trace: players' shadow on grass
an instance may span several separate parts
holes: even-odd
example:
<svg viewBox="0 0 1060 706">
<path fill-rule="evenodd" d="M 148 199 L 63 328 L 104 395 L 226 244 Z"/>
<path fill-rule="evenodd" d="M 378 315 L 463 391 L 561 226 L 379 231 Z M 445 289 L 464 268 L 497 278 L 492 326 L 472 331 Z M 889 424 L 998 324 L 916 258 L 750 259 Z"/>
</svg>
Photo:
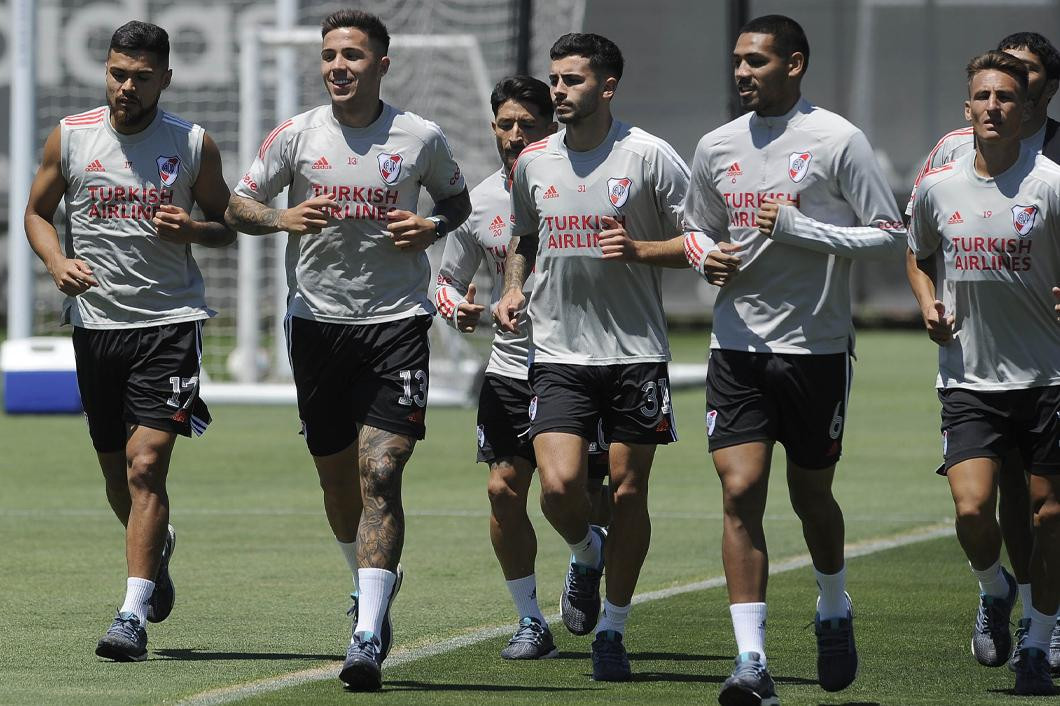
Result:
<svg viewBox="0 0 1060 706">
<path fill-rule="evenodd" d="M 205 651 L 194 648 L 187 649 L 160 649 L 153 652 L 154 656 L 165 660 L 196 661 L 249 660 L 249 661 L 290 660 L 341 661 L 343 656 L 332 654 L 325 655 L 315 654 L 272 652 L 215 652 Z"/>
<path fill-rule="evenodd" d="M 708 655 L 668 652 L 635 652 L 627 654 L 631 661 L 644 660 L 671 661 L 679 662 L 686 661 L 724 661 L 728 662 L 732 660 L 732 656 Z M 588 651 L 583 652 L 561 651 L 553 659 L 584 660 L 591 658 Z"/>
<path fill-rule="evenodd" d="M 592 690 L 587 687 L 557 687 L 529 685 L 472 684 L 431 683 L 409 680 L 387 680 L 384 684 L 384 691 L 459 691 L 486 692 L 537 692 L 541 693 L 560 692 L 575 692 Z"/>
</svg>

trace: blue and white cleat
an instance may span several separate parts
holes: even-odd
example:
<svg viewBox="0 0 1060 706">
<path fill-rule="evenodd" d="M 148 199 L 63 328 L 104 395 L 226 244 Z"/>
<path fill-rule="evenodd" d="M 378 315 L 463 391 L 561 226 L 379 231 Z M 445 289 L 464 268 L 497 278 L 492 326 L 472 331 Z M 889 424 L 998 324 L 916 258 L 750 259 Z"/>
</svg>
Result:
<svg viewBox="0 0 1060 706">
<path fill-rule="evenodd" d="M 353 691 L 379 691 L 382 687 L 382 677 L 380 648 L 378 638 L 369 632 L 355 633 L 348 648 L 346 658 L 339 677 L 346 687 Z"/>
<path fill-rule="evenodd" d="M 146 632 L 139 619 L 133 612 L 119 612 L 107 632 L 99 641 L 94 654 L 100 657 L 120 662 L 137 662 L 144 661 L 147 657 L 147 639 Z"/>
<path fill-rule="evenodd" d="M 717 699 L 722 706 L 779 706 L 779 700 L 776 694 L 774 682 L 758 652 L 745 652 L 736 657 L 733 670 L 729 678 L 724 683 Z"/>
<path fill-rule="evenodd" d="M 990 667 L 997 667 L 1005 664 L 1012 648 L 1012 637 L 1010 631 L 1010 617 L 1017 598 L 1018 587 L 1014 578 L 1002 567 L 1002 572 L 1009 586 L 1009 591 L 1006 597 L 997 597 L 981 594 L 971 642 L 972 654 L 980 664 Z"/>
<path fill-rule="evenodd" d="M 558 653 L 550 629 L 533 617 L 523 617 L 518 628 L 501 653 L 502 658 L 510 660 L 530 660 L 552 658 Z"/>
<path fill-rule="evenodd" d="M 591 646 L 591 654 L 593 667 L 592 680 L 597 681 L 629 681 L 632 676 L 627 652 L 624 646 L 622 634 L 616 631 L 604 630 L 597 634 Z"/>
<path fill-rule="evenodd" d="M 564 624 L 573 635 L 587 635 L 594 629 L 598 621 L 601 608 L 600 584 L 604 571 L 603 546 L 606 541 L 606 529 L 591 524 L 590 529 L 599 535 L 601 543 L 601 559 L 599 567 L 588 567 L 578 564 L 572 558 L 561 597 L 561 611 Z"/>
<path fill-rule="evenodd" d="M 171 613 L 175 600 L 175 588 L 169 572 L 169 565 L 175 549 L 176 539 L 175 529 L 172 525 L 168 525 L 166 539 L 164 545 L 158 570 L 154 581 L 155 587 L 149 601 L 146 616 L 148 622 L 156 623 L 164 621 Z"/>
<path fill-rule="evenodd" d="M 818 682 L 825 691 L 832 692 L 839 691 L 850 685 L 857 676 L 859 663 L 855 644 L 853 628 L 853 610 L 849 595 L 846 595 L 848 609 L 846 617 L 822 619 L 818 612 L 815 616 L 815 632 L 817 640 L 817 662 Z"/>
</svg>

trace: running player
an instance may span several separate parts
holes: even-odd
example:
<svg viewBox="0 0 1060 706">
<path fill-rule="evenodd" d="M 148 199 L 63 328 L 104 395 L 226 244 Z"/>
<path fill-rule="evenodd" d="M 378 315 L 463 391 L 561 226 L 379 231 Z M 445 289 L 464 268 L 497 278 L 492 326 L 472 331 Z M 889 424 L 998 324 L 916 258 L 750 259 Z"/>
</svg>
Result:
<svg viewBox="0 0 1060 706">
<path fill-rule="evenodd" d="M 676 440 L 667 373 L 669 354 L 658 267 L 625 261 L 666 242 L 680 231 L 679 207 L 687 185 L 687 168 L 671 147 L 660 139 L 612 118 L 610 106 L 623 70 L 623 57 L 612 41 L 595 34 L 574 34 L 562 35 L 552 47 L 549 78 L 557 118 L 567 129 L 524 149 L 514 170 L 511 191 L 516 247 L 508 249 L 503 296 L 495 311 L 501 328 L 515 334 L 525 298 L 522 287 L 536 262 L 535 282 L 527 312 L 533 327 L 531 433 L 540 475 L 543 512 L 574 552 L 561 600 L 564 623 L 573 634 L 595 633 L 592 649 L 594 680 L 628 680 L 631 674 L 623 637 L 637 578 L 649 544 L 648 479 L 656 445 Z M 612 516 L 606 545 L 603 531 L 590 525 L 586 488 L 588 447 L 597 436 L 598 416 L 610 441 Z M 601 619 L 599 586 L 605 563 L 607 567 L 607 594 Z"/>
<path fill-rule="evenodd" d="M 147 655 L 146 623 L 164 621 L 173 607 L 175 592 L 168 568 L 175 545 L 166 482 L 176 435 L 202 434 L 211 418 L 198 394 L 203 321 L 214 314 L 206 307 L 204 281 L 192 255 L 191 244 L 217 248 L 232 243 L 236 235 L 222 222 L 229 192 L 223 178 L 218 148 L 203 129 L 159 108 L 160 94 L 170 85 L 169 40 L 164 28 L 134 20 L 118 28 L 111 37 L 106 64 L 106 106 L 64 118 L 47 139 L 26 208 L 25 227 L 31 245 L 64 295 L 63 322 L 72 325 L 79 389 L 112 510 L 126 528 L 127 585 L 125 598 L 111 627 L 97 644 L 96 655 L 118 661 L 143 661 Z M 64 248 L 60 246 L 53 219 L 60 200 L 65 202 L 68 226 Z M 204 221 L 189 217 L 194 203 L 203 211 Z"/>
<path fill-rule="evenodd" d="M 1060 233 L 1060 166 L 1020 144 L 1021 123 L 1026 105 L 1028 74 L 1026 64 L 1003 52 L 992 51 L 975 58 L 968 64 L 969 96 L 964 109 L 974 133 L 975 151 L 923 176 L 914 205 L 907 272 L 930 338 L 940 346 L 938 379 L 945 465 L 957 513 L 957 535 L 972 567 L 997 563 L 1001 540 L 993 519 L 1001 460 L 1014 448 L 1030 473 L 1029 486 L 1034 528 L 1030 564 L 1032 602 L 1026 634 L 1014 660 L 1017 694 L 1055 694 L 1047 658 L 1060 595 L 1060 545 L 1054 540 L 1060 518 L 1060 451 L 1056 450 L 1060 429 L 1060 326 L 1057 322 L 1057 302 L 1060 298 L 1060 257 L 1055 246 Z M 994 621 L 993 601 L 988 593 L 979 620 Z M 1009 607 L 1016 587 L 1007 575 Z M 1003 664 L 1008 651 L 1005 647 L 993 662 Z M 1008 625 L 995 626 L 1008 637 Z"/>
<path fill-rule="evenodd" d="M 253 234 L 287 231 L 287 267 L 290 292 L 287 333 L 303 431 L 320 479 L 328 521 L 354 576 L 353 633 L 340 679 L 355 691 L 381 689 L 381 665 L 391 644 L 389 607 L 402 581 L 398 563 L 405 535 L 400 478 L 417 440 L 424 438 L 428 383 L 428 333 L 434 308 L 428 293 L 431 272 L 425 248 L 467 219 L 471 205 L 460 171 L 439 126 L 380 101 L 380 84 L 389 67 L 389 33 L 376 16 L 352 9 L 331 13 L 322 23 L 321 74 L 331 102 L 282 122 L 265 140 L 254 163 L 236 188 L 226 216 L 233 228 Z M 414 213 L 422 184 L 435 202 L 433 214 L 425 218 Z M 289 209 L 273 209 L 267 204 L 288 186 Z"/>
<path fill-rule="evenodd" d="M 497 329 L 480 394 L 477 426 L 478 460 L 489 464 L 488 492 L 491 505 L 490 536 L 517 611 L 518 628 L 501 654 L 505 659 L 536 659 L 556 655 L 552 634 L 538 604 L 534 569 L 537 545 L 534 530 L 525 508 L 535 462 L 529 435 L 529 407 L 533 394 L 527 381 L 530 333 L 528 324 L 517 335 Z M 467 221 L 448 236 L 439 272 L 436 304 L 443 319 L 461 331 L 470 332 L 475 328 L 485 307 L 475 302 L 473 276 L 484 259 L 492 282 L 492 302 L 499 300 L 503 283 L 504 262 L 510 238 L 511 206 L 508 183 L 516 158 L 527 145 L 557 132 L 548 85 L 527 75 L 501 79 L 490 96 L 495 118 L 492 124 L 503 166 L 470 192 L 474 211 Z M 607 445 L 602 439 L 590 442 L 589 493 L 596 525 L 607 510 L 607 491 L 602 482 L 607 473 Z M 524 283 L 524 297 L 531 295 L 533 275 Z"/>
<path fill-rule="evenodd" d="M 853 338 L 849 284 L 853 258 L 899 256 L 906 243 L 898 209 L 864 135 L 846 120 L 801 98 L 800 85 L 809 61 L 809 46 L 802 28 L 788 17 L 772 15 L 756 18 L 741 29 L 733 55 L 734 74 L 742 106 L 753 111 L 703 136 L 696 149 L 684 215 L 689 233 L 684 241 L 691 265 L 720 287 L 716 301 L 706 391 L 708 445 L 723 488 L 724 524 L 722 550 L 738 652 L 733 672 L 721 689 L 722 704 L 775 703 L 775 687 L 767 669 L 765 649 L 767 554 L 762 524 L 773 445 L 779 441 L 786 450 L 789 494 L 812 558 L 819 590 L 815 621 L 820 685 L 829 692 L 843 689 L 855 679 L 858 664 L 850 599 L 845 591 L 844 520 L 831 488 L 840 455 L 850 381 Z"/>
<path fill-rule="evenodd" d="M 1029 625 L 1031 607 L 1030 556 L 1033 539 L 1028 519 L 1030 510 L 1027 482 L 1018 452 L 1012 450 L 1004 460 L 998 478 L 998 513 L 977 514 L 977 520 L 987 524 L 980 535 L 997 539 L 996 552 L 983 551 L 982 556 L 992 555 L 983 566 L 970 565 L 979 585 L 980 605 L 975 623 L 972 650 L 977 660 L 987 666 L 1000 666 L 1011 653 L 1009 664 L 1012 669 Z M 1025 62 L 1028 70 L 1028 112 L 1020 132 L 1022 149 L 1044 153 L 1055 162 L 1060 161 L 1060 140 L 1056 134 L 1060 123 L 1047 117 L 1048 105 L 1060 84 L 1060 54 L 1046 38 L 1035 32 L 1019 32 L 1003 38 L 997 48 Z M 944 135 L 928 156 L 916 179 L 906 210 L 906 219 L 911 218 L 918 185 L 925 174 L 975 150 L 971 126 Z M 1052 668 L 1060 668 L 1060 622 L 1050 643 L 1049 660 Z M 1009 619 L 1018 593 L 1023 614 L 1017 625 L 1015 645 L 1009 630 Z M 1000 562 L 1000 548 L 1003 536 L 1017 590 Z M 939 472 L 946 473 L 944 463 Z"/>
</svg>

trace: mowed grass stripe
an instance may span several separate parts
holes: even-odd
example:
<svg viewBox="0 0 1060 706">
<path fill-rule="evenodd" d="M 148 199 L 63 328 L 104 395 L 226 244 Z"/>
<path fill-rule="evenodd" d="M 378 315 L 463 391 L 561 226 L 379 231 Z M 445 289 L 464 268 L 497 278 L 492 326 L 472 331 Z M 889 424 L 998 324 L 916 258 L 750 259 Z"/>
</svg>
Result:
<svg viewBox="0 0 1060 706">
<path fill-rule="evenodd" d="M 308 683 L 337 678 L 338 662 L 333 662 L 325 665 L 280 676 L 208 691 L 177 703 L 181 706 L 211 706 L 233 702 Z M 484 641 L 507 635 L 512 631 L 511 623 L 499 626 L 493 626 L 418 647 L 396 649 L 388 658 L 386 665 L 388 670 L 413 662 L 475 645 Z M 939 538 L 953 534 L 952 522 L 937 523 L 892 536 L 858 542 L 847 546 L 846 555 L 848 560 Z M 725 586 L 724 576 L 717 576 L 709 579 L 635 595 L 633 604 L 638 605 L 686 594 Z M 811 560 L 807 553 L 770 563 L 770 576 L 811 566 Z M 545 616 L 549 623 L 560 625 L 560 614 Z"/>
</svg>

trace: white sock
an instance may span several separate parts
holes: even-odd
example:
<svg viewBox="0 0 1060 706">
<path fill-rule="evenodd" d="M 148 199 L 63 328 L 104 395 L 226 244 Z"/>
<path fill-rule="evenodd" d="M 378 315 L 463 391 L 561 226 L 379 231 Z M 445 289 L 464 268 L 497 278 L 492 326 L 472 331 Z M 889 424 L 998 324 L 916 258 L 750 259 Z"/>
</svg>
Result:
<svg viewBox="0 0 1060 706">
<path fill-rule="evenodd" d="M 370 632 L 378 639 L 380 638 L 383 619 L 397 578 L 395 573 L 384 569 L 372 568 L 360 568 L 358 572 L 359 595 L 358 608 L 358 621 L 354 633 Z"/>
<path fill-rule="evenodd" d="M 1025 583 L 1023 584 L 1018 584 L 1018 589 L 1022 610 L 1022 620 L 1031 619 L 1030 611 L 1032 607 L 1031 583 Z"/>
<path fill-rule="evenodd" d="M 347 543 L 340 540 L 336 540 L 351 571 L 352 575 L 354 589 L 354 593 L 357 593 L 358 564 L 357 563 L 357 544 L 356 539 L 352 542 Z"/>
<path fill-rule="evenodd" d="M 585 537 L 577 543 L 569 545 L 573 555 L 574 563 L 595 569 L 601 565 L 601 551 L 602 543 L 598 534 L 589 527 Z"/>
<path fill-rule="evenodd" d="M 537 598 L 535 573 L 522 578 L 506 581 L 506 585 L 511 595 L 520 620 L 525 617 L 530 617 L 539 621 L 546 628 L 548 624 L 540 610 Z"/>
<path fill-rule="evenodd" d="M 767 607 L 764 602 L 730 604 L 730 612 L 737 644 L 738 653 L 755 652 L 759 654 L 763 663 L 767 662 L 764 645 L 766 625 Z"/>
<path fill-rule="evenodd" d="M 127 589 L 124 602 L 119 612 L 127 612 L 135 614 L 139 619 L 141 626 L 146 627 L 147 622 L 146 618 L 148 603 L 156 585 L 151 580 L 129 576 L 127 580 Z"/>
<path fill-rule="evenodd" d="M 840 571 L 834 574 L 824 574 L 815 569 L 814 570 L 819 591 L 819 597 L 817 611 L 822 620 L 833 618 L 844 618 L 848 616 L 849 605 L 845 590 L 845 565 Z"/>
<path fill-rule="evenodd" d="M 1051 636 L 1056 623 L 1056 615 L 1049 615 L 1041 613 L 1032 606 L 1029 610 L 1031 623 L 1025 641 L 1024 646 L 1037 648 L 1048 655 Z"/>
<path fill-rule="evenodd" d="M 1009 586 L 1002 572 L 1001 572 L 1000 559 L 991 566 L 984 570 L 980 571 L 969 565 L 979 584 L 981 594 L 1000 598 L 1007 597 L 1009 592 Z"/>
<path fill-rule="evenodd" d="M 615 606 L 605 599 L 603 602 L 603 613 L 595 629 L 594 634 L 598 634 L 607 630 L 612 630 L 620 634 L 624 635 L 625 628 L 631 608 L 631 603 L 624 606 Z"/>
</svg>

